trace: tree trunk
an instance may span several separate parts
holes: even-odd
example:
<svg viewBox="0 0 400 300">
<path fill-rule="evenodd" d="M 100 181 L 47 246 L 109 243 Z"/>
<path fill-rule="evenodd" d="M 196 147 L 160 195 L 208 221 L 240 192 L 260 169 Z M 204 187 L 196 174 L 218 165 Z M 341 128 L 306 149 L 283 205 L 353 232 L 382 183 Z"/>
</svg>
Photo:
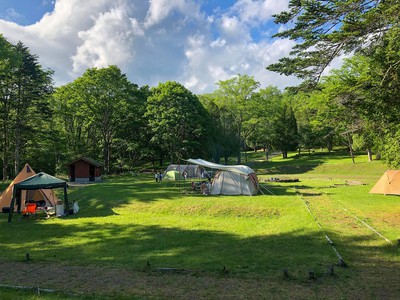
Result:
<svg viewBox="0 0 400 300">
<path fill-rule="evenodd" d="M 355 160 L 353 151 L 352 147 L 352 143 L 350 134 L 349 133 L 347 134 L 348 142 L 349 150 L 353 164 L 355 164 Z"/>
<path fill-rule="evenodd" d="M 245 141 L 244 140 L 244 145 L 245 159 L 245 163 L 247 163 L 247 146 Z"/>
<path fill-rule="evenodd" d="M 239 123 L 238 130 L 238 140 L 239 146 L 238 144 L 239 148 L 238 146 L 239 149 L 237 158 L 237 164 L 241 164 L 241 123 Z"/>
<path fill-rule="evenodd" d="M 9 143 L 8 139 L 9 127 L 8 129 L 9 121 L 9 100 L 7 96 L 4 96 L 2 100 L 3 100 L 4 113 L 2 117 L 3 121 L 2 132 L 2 157 L 3 163 L 2 172 L 3 178 L 2 180 L 4 181 L 8 179 L 8 174 L 7 169 L 9 162 L 7 154 L 8 152 Z"/>
<path fill-rule="evenodd" d="M 2 179 L 3 181 L 7 180 L 8 175 L 7 172 L 8 158 L 7 160 L 8 139 L 6 125 L 6 123 L 4 123 L 3 128 L 3 150 L 2 154 L 3 166 L 2 171 L 3 179 Z"/>
<path fill-rule="evenodd" d="M 286 150 L 282 150 L 282 156 L 284 159 L 288 157 L 287 152 Z"/>
<path fill-rule="evenodd" d="M 373 160 L 372 156 L 372 152 L 370 148 L 367 149 L 368 161 L 372 162 L 371 161 Z"/>
<path fill-rule="evenodd" d="M 21 140 L 20 125 L 18 121 L 17 121 L 15 133 L 15 140 L 14 159 L 14 172 L 15 176 L 19 172 L 20 154 L 21 151 L 20 146 L 21 142 L 19 141 Z"/>
</svg>

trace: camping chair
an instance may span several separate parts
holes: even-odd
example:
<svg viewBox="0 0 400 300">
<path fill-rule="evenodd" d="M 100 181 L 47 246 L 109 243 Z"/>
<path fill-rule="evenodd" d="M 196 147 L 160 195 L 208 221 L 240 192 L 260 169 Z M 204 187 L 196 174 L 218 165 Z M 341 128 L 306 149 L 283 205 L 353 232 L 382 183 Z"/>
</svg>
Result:
<svg viewBox="0 0 400 300">
<path fill-rule="evenodd" d="M 29 218 L 31 216 L 36 215 L 37 204 L 34 202 L 28 202 L 22 212 L 23 216 Z"/>
</svg>

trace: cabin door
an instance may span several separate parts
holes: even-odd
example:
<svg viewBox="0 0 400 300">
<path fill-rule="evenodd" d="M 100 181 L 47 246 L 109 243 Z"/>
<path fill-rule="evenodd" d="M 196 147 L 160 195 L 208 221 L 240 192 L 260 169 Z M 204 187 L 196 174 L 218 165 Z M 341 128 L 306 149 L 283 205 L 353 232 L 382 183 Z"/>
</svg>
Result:
<svg viewBox="0 0 400 300">
<path fill-rule="evenodd" d="M 91 165 L 89 168 L 89 181 L 95 181 L 95 167 Z"/>
</svg>

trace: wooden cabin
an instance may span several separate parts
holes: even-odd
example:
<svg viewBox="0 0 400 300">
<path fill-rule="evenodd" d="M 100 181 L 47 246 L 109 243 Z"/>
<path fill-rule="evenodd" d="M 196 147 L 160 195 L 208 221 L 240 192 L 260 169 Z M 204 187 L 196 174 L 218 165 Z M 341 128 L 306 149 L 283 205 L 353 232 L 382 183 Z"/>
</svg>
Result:
<svg viewBox="0 0 400 300">
<path fill-rule="evenodd" d="M 70 182 L 85 183 L 100 181 L 101 179 L 101 164 L 94 160 L 86 157 L 82 157 L 68 164 L 68 174 Z"/>
</svg>

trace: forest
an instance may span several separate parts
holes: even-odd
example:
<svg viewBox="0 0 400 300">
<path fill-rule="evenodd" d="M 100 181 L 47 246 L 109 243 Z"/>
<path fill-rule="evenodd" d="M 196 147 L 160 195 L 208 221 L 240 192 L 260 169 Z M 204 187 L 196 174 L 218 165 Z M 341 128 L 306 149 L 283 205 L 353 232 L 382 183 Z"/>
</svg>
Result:
<svg viewBox="0 0 400 300">
<path fill-rule="evenodd" d="M 294 39 L 298 42 L 289 57 L 282 58 L 278 63 L 270 65 L 266 69 L 282 74 L 299 76 L 304 82 L 299 86 L 279 90 L 272 82 L 264 87 L 251 76 L 242 74 L 217 82 L 217 90 L 208 94 L 196 95 L 179 83 L 172 81 L 164 82 L 155 87 L 143 86 L 130 82 L 117 66 L 89 69 L 71 83 L 56 87 L 52 79 L 53 71 L 42 67 L 37 56 L 22 42 L 12 44 L 0 34 L 0 164 L 2 181 L 13 177 L 27 161 L 37 169 L 52 174 L 66 172 L 66 164 L 78 156 L 87 156 L 102 162 L 105 174 L 125 172 L 143 165 L 158 166 L 183 159 L 199 157 L 226 164 L 229 157 L 235 157 L 238 164 L 246 162 L 246 151 L 265 151 L 266 158 L 270 153 L 280 152 L 285 159 L 289 151 L 310 151 L 321 148 L 330 150 L 337 146 L 346 147 L 353 159 L 355 151 L 364 151 L 370 160 L 381 159 L 394 169 L 400 165 L 400 51 L 399 4 L 395 1 L 348 1 L 291 1 L 288 10 L 275 16 L 275 23 L 286 25 L 285 29 L 273 37 Z M 334 58 L 341 56 L 345 62 L 325 76 L 324 71 Z"/>
</svg>

